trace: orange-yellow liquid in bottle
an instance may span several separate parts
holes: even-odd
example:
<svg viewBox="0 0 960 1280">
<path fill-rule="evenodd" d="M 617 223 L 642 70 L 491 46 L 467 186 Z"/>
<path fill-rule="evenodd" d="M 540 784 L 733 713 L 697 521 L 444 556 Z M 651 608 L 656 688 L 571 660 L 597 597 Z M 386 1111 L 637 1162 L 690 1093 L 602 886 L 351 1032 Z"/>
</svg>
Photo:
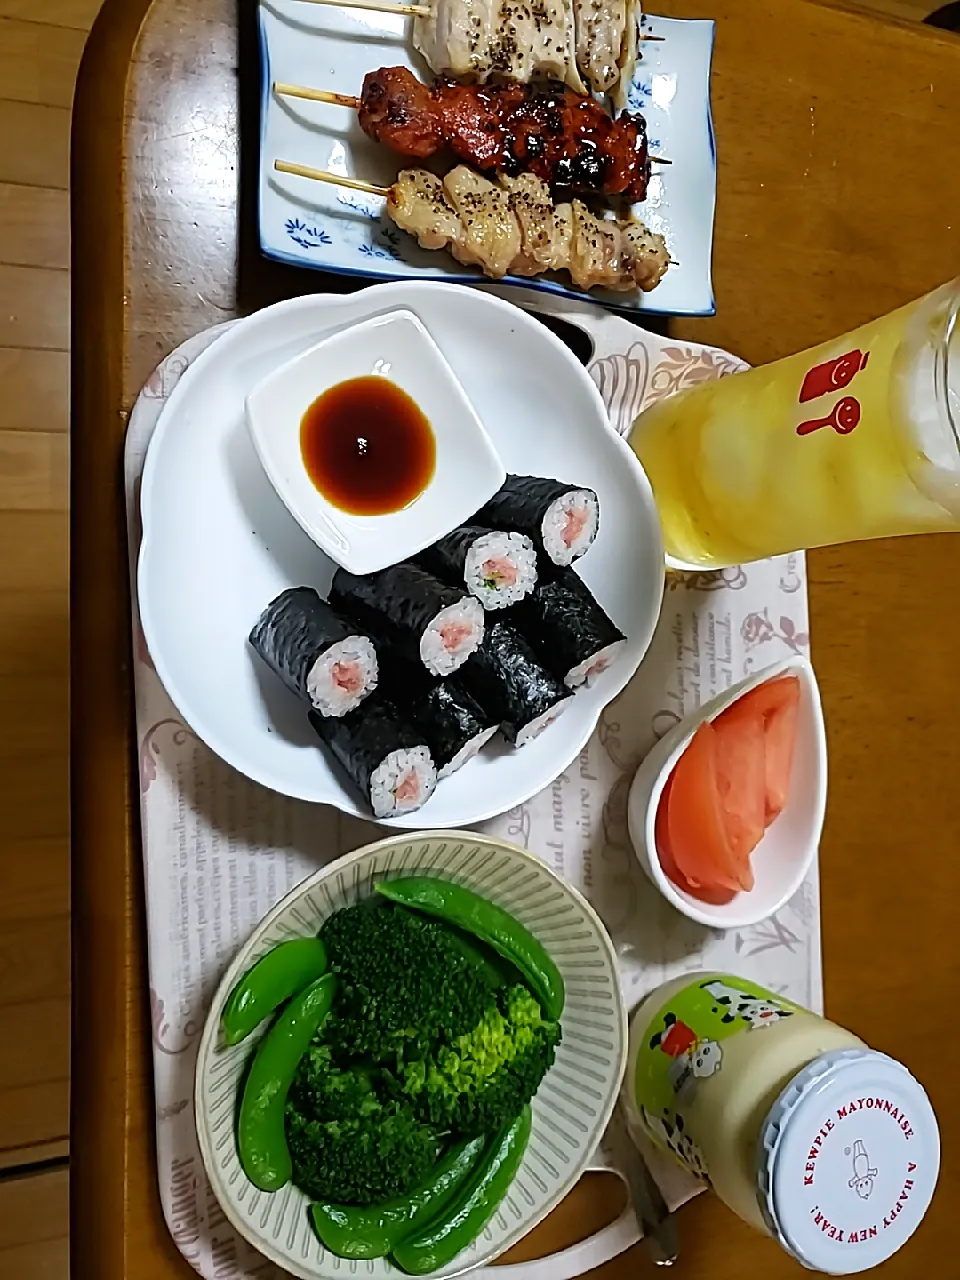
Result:
<svg viewBox="0 0 960 1280">
<path fill-rule="evenodd" d="M 866 538 L 960 528 L 960 506 L 943 505 L 944 486 L 937 487 L 936 466 L 927 454 L 929 427 L 936 438 L 939 404 L 923 403 L 934 398 L 935 346 L 943 327 L 945 308 L 955 304 L 956 289 L 950 286 L 815 349 L 671 397 L 640 415 L 629 438 L 650 479 L 659 508 L 668 553 L 681 562 L 709 567 L 735 564 L 797 549 Z"/>
</svg>

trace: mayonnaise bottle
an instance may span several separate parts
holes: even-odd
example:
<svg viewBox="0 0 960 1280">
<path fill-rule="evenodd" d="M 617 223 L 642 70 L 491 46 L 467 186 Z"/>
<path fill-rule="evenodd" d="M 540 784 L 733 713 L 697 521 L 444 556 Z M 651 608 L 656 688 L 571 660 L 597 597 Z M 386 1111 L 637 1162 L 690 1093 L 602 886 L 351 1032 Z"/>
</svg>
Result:
<svg viewBox="0 0 960 1280">
<path fill-rule="evenodd" d="M 930 1202 L 939 1170 L 939 1133 L 935 1116 L 924 1089 L 900 1063 L 870 1048 L 850 1032 L 744 979 L 706 972 L 671 980 L 650 994 L 633 1014 L 622 1102 L 632 1137 L 643 1133 L 711 1187 L 740 1218 L 771 1237 L 807 1268 L 838 1275 L 864 1271 L 891 1256 L 917 1228 Z"/>
</svg>

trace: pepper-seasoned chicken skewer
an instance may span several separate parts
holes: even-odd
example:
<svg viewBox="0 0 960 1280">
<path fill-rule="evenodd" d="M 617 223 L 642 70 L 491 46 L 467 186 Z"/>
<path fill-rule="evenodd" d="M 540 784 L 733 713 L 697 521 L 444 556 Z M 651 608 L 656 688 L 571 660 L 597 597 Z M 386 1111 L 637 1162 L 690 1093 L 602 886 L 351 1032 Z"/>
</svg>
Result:
<svg viewBox="0 0 960 1280">
<path fill-rule="evenodd" d="M 415 237 L 424 249 L 448 249 L 461 264 L 479 267 L 485 275 L 497 280 L 508 274 L 531 276 L 565 269 L 578 289 L 604 288 L 615 291 L 652 290 L 661 280 L 671 262 L 664 239 L 637 221 L 615 221 L 594 215 L 580 200 L 555 205 L 545 184 L 529 173 L 513 178 L 502 175 L 496 183 L 460 164 L 442 179 L 423 169 L 402 170 L 393 186 L 386 188 L 284 161 L 274 161 L 277 171 L 386 196 L 386 213 L 398 227 Z"/>
<path fill-rule="evenodd" d="M 556 85 L 539 88 L 520 84 L 477 86 L 444 79 L 426 86 L 406 67 L 391 67 L 367 73 L 360 98 L 275 83 L 274 89 L 279 95 L 310 97 L 357 109 L 360 126 L 368 136 L 403 155 L 422 160 L 447 150 L 481 172 L 501 172 L 514 176 L 526 171 L 563 192 L 622 197 L 631 202 L 643 201 L 651 175 L 645 121 L 639 114 L 625 113 L 614 119 L 593 99 Z"/>
<path fill-rule="evenodd" d="M 492 80 L 526 83 L 536 79 L 556 79 L 577 92 L 613 93 L 617 106 L 626 105 L 626 88 L 632 79 L 639 41 L 662 39 L 638 31 L 641 12 L 639 0 L 432 0 L 428 3 L 392 3 L 388 0 L 309 0 L 314 3 L 414 16 L 413 43 L 435 74 L 482 83 Z"/>
</svg>

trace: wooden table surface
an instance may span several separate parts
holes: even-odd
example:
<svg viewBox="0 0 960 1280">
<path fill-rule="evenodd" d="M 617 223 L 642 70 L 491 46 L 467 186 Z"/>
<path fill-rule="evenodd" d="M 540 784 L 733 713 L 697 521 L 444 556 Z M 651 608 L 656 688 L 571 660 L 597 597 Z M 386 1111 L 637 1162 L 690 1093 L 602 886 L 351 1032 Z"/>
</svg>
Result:
<svg viewBox="0 0 960 1280">
<path fill-rule="evenodd" d="M 183 1280 L 190 1274 L 165 1229 L 156 1192 L 140 859 L 134 789 L 126 552 L 120 481 L 125 415 L 156 362 L 187 335 L 281 297 L 343 284 L 259 260 L 254 243 L 256 68 L 251 5 L 218 0 L 107 0 L 81 69 L 74 129 L 74 366 L 72 595 L 74 1006 L 72 1141 L 72 1251 L 75 1276 L 107 1280 Z M 756 364 L 827 338 L 916 296 L 960 271 L 960 39 L 794 0 L 663 0 L 658 11 L 719 20 L 712 91 L 720 162 L 715 259 L 717 318 L 676 323 L 676 334 L 726 346 Z M 884 1270 L 889 1278 L 955 1272 L 955 1227 L 950 1208 L 960 1197 L 960 1104 L 957 1096 L 960 862 L 955 849 L 960 811 L 960 538 L 932 537 L 817 552 L 809 558 L 813 647 L 828 723 L 832 785 L 822 850 L 823 938 L 828 1012 L 910 1066 L 931 1092 L 943 1130 L 944 1158 L 939 1195 L 915 1239 Z M 777 1248 L 738 1223 L 709 1195 L 681 1212 L 682 1259 L 675 1273 L 726 1280 L 757 1266 L 770 1279 L 801 1273 Z M 599 1179 L 581 1187 L 514 1255 L 528 1257 L 575 1238 L 616 1208 L 609 1183 Z M 610 1278 L 644 1274 L 651 1266 L 639 1249 L 605 1269 Z"/>
</svg>

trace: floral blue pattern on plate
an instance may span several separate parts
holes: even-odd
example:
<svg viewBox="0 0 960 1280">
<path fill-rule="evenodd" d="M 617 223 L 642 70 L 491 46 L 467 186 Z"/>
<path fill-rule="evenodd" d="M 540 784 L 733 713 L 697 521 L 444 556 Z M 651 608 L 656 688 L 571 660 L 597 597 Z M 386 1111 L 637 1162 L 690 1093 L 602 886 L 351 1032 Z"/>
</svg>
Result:
<svg viewBox="0 0 960 1280">
<path fill-rule="evenodd" d="M 426 79 L 430 75 L 411 50 L 407 17 L 378 12 L 309 5 L 296 0 L 261 0 L 259 15 L 262 74 L 259 227 L 261 251 L 269 258 L 331 272 L 379 279 L 432 278 L 469 282 L 483 278 L 476 270 L 459 265 L 448 253 L 425 251 L 385 217 L 382 198 L 275 172 L 274 160 L 281 159 L 388 186 L 406 161 L 364 136 L 351 109 L 274 95 L 274 80 L 358 95 L 365 73 L 382 66 L 405 65 Z M 526 288 L 600 302 L 618 311 L 685 315 L 714 314 L 711 262 L 716 183 L 716 155 L 708 91 L 715 23 L 705 20 L 674 20 L 644 14 L 643 31 L 663 37 L 663 41 L 645 43 L 628 96 L 629 107 L 646 116 L 652 153 L 665 155 L 674 163 L 655 167 L 646 201 L 634 210 L 651 229 L 664 235 L 676 264 L 652 293 L 618 294 L 595 290 L 586 296 L 556 278 L 506 279 Z"/>
</svg>

